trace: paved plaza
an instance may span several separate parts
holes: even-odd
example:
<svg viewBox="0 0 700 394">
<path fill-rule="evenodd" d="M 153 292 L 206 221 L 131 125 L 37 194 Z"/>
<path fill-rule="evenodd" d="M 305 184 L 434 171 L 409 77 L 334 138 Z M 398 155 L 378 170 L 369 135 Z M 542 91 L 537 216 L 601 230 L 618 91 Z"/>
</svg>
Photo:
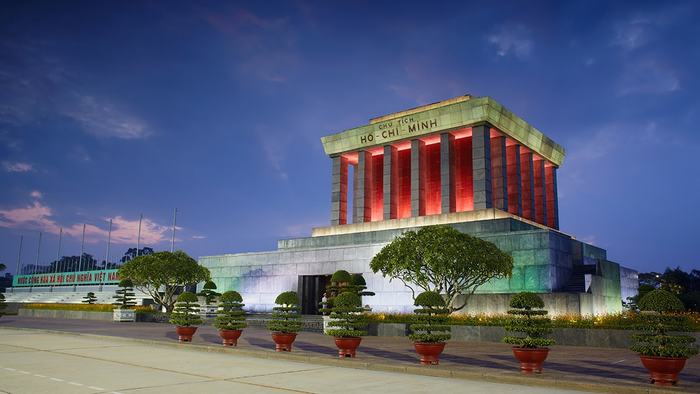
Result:
<svg viewBox="0 0 700 394">
<path fill-rule="evenodd" d="M 340 367 L 222 353 L 208 353 L 186 348 L 176 349 L 151 344 L 131 343 L 127 341 L 113 341 L 105 337 L 69 336 L 59 334 L 2 328 L 0 332 L 0 392 L 11 393 L 268 393 L 341 393 L 364 392 L 402 393 L 447 392 L 482 393 L 488 391 L 502 393 L 578 393 L 576 391 L 530 387 L 479 381 L 472 381 L 389 372 L 351 369 Z"/>
<path fill-rule="evenodd" d="M 208 392 L 222 391 L 227 384 L 238 384 L 237 390 L 260 391 L 264 388 L 252 384 L 270 385 L 269 389 L 287 389 L 305 392 L 343 391 L 332 384 L 340 374 L 350 373 L 356 386 L 347 390 L 381 391 L 424 392 L 429 388 L 444 387 L 441 391 L 484 392 L 490 383 L 507 384 L 488 389 L 494 392 L 511 392 L 513 384 L 520 385 L 518 392 L 564 392 L 568 390 L 623 392 L 647 392 L 655 389 L 647 383 L 647 374 L 635 353 L 625 349 L 554 346 L 545 365 L 545 373 L 538 376 L 522 376 L 507 344 L 481 342 L 449 342 L 438 367 L 420 366 L 411 343 L 405 338 L 365 337 L 355 360 L 338 360 L 332 338 L 313 332 L 300 332 L 292 354 L 276 354 L 268 330 L 251 327 L 245 330 L 237 348 L 223 348 L 215 329 L 210 326 L 200 327 L 192 344 L 178 344 L 173 327 L 167 324 L 149 323 L 116 323 L 100 321 L 48 319 L 5 316 L 0 321 L 0 339 L 2 358 L 0 388 L 8 393 L 45 392 L 40 385 L 52 383 L 35 375 L 42 375 L 104 389 L 107 391 L 159 392 L 166 384 L 204 385 L 193 389 Z M 700 392 L 700 361 L 693 357 L 681 375 L 681 386 L 672 392 Z M 85 335 L 65 335 L 36 330 L 51 330 Z M 26 375 L 11 369 L 25 371 L 34 378 Z M 73 358 L 62 363 L 61 357 Z"/>
</svg>

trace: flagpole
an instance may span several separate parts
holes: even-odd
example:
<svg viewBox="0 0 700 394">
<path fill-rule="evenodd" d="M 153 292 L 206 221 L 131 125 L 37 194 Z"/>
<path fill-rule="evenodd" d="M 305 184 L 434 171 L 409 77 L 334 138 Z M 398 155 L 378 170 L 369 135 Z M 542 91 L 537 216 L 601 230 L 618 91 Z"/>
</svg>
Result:
<svg viewBox="0 0 700 394">
<path fill-rule="evenodd" d="M 136 257 L 138 257 L 140 253 L 139 251 L 140 247 L 141 228 L 142 224 L 143 215 L 141 212 L 140 216 L 138 228 L 137 243 Z"/>
<path fill-rule="evenodd" d="M 174 252 L 175 248 L 175 236 L 176 228 L 177 212 L 177 208 L 174 209 L 173 223 L 172 232 L 172 236 L 171 253 Z"/>
<path fill-rule="evenodd" d="M 82 263 L 84 251 L 84 246 L 85 232 L 86 224 L 83 225 L 81 244 L 81 249 L 79 261 L 78 272 L 82 271 Z"/>
<path fill-rule="evenodd" d="M 17 265 L 17 269 L 16 276 L 22 275 L 21 274 L 21 259 L 22 251 L 23 239 L 23 235 L 20 235 L 19 249 L 18 256 Z M 14 287 L 13 289 L 13 294 L 14 292 Z"/>
<path fill-rule="evenodd" d="M 108 239 L 106 252 L 105 261 L 105 265 L 104 267 L 105 275 L 107 270 L 109 262 L 110 248 L 111 239 L 112 225 L 112 219 L 110 219 L 109 224 Z M 100 283 L 100 290 L 101 292 L 102 288 L 104 281 L 104 274 L 101 279 L 102 279 Z"/>
<path fill-rule="evenodd" d="M 38 266 L 39 268 L 40 254 L 42 238 L 42 232 L 39 232 L 39 237 L 38 241 L 37 254 L 35 265 L 35 273 L 37 273 L 39 271 Z"/>
<path fill-rule="evenodd" d="M 61 261 L 60 256 L 62 237 L 62 228 L 60 228 L 59 233 L 58 245 L 57 254 L 57 258 L 55 263 L 54 272 L 54 285 L 50 286 L 52 291 L 55 286 L 56 281 L 59 270 L 59 266 Z"/>
</svg>

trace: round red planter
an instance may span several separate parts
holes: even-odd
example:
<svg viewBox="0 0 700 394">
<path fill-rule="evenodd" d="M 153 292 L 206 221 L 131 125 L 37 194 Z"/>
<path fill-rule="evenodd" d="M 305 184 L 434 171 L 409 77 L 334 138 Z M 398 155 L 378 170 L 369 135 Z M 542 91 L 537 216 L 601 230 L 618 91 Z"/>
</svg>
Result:
<svg viewBox="0 0 700 394">
<path fill-rule="evenodd" d="M 219 330 L 219 334 L 222 339 L 223 345 L 228 346 L 237 346 L 237 339 L 241 336 L 242 330 Z"/>
<path fill-rule="evenodd" d="M 414 346 L 417 352 L 420 356 L 420 363 L 423 365 L 438 365 L 439 363 L 440 354 L 443 352 L 445 346 L 445 342 L 428 343 L 418 342 L 414 342 Z"/>
<path fill-rule="evenodd" d="M 533 373 L 542 373 L 542 365 L 548 355 L 549 349 L 547 348 L 528 348 L 512 347 L 512 350 L 515 357 L 520 363 L 520 369 L 522 373 L 530 374 Z"/>
<path fill-rule="evenodd" d="M 678 374 L 681 372 L 685 365 L 687 358 L 662 357 L 648 356 L 640 356 L 641 362 L 649 372 L 650 376 L 650 382 L 656 385 L 663 386 L 667 386 L 676 385 L 678 381 Z"/>
<path fill-rule="evenodd" d="M 297 335 L 296 333 L 290 333 L 272 332 L 272 338 L 276 345 L 275 349 L 278 353 L 284 351 L 291 352 L 292 350 L 292 343 L 294 342 Z"/>
<path fill-rule="evenodd" d="M 197 327 L 186 327 L 176 326 L 176 332 L 178 336 L 178 340 L 181 342 L 191 342 L 193 336 L 197 330 Z"/>
<path fill-rule="evenodd" d="M 356 356 L 356 350 L 359 346 L 361 342 L 362 338 L 360 337 L 335 337 L 335 343 L 339 350 L 338 353 L 340 358 L 350 357 L 353 358 Z"/>
</svg>

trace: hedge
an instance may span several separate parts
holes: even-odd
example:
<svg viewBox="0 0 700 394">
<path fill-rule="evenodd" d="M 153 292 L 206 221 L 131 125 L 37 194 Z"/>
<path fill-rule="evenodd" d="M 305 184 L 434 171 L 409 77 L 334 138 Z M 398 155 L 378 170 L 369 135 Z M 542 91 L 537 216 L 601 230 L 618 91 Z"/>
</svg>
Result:
<svg viewBox="0 0 700 394">
<path fill-rule="evenodd" d="M 115 306 L 111 304 L 73 304 L 51 303 L 30 303 L 26 304 L 22 304 L 21 309 L 62 310 L 94 312 L 112 312 Z M 134 309 L 138 312 L 144 313 L 147 312 L 153 312 L 153 309 L 147 306 L 136 306 Z"/>
<path fill-rule="evenodd" d="M 620 313 L 596 316 L 561 315 L 552 317 L 552 327 L 557 328 L 613 329 L 634 330 L 642 323 L 640 315 L 634 312 L 624 312 Z M 476 315 L 454 314 L 449 317 L 449 325 L 482 326 L 504 326 L 508 318 L 507 314 L 493 315 Z M 367 313 L 367 321 L 371 323 L 413 323 L 414 314 L 392 313 Z M 691 313 L 678 313 L 687 320 L 688 326 L 691 331 L 700 331 L 700 313 L 695 312 Z"/>
</svg>

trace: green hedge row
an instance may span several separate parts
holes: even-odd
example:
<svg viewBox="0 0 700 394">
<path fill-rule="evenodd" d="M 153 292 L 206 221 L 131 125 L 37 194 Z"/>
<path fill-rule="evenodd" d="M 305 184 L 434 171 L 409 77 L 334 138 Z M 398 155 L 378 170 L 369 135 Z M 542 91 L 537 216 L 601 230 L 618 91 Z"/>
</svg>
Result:
<svg viewBox="0 0 700 394">
<path fill-rule="evenodd" d="M 578 328 L 601 329 L 621 329 L 632 330 L 639 326 L 641 320 L 638 313 L 632 312 L 626 312 L 622 313 L 597 316 L 587 316 L 567 315 L 555 316 L 551 317 L 553 328 Z M 499 315 L 476 315 L 454 314 L 449 317 L 449 325 L 486 326 L 504 326 L 509 316 L 505 314 Z M 405 323 L 409 324 L 414 323 L 415 315 L 413 314 L 367 313 L 368 322 L 375 323 Z M 694 312 L 681 314 L 686 318 L 691 331 L 700 331 L 700 313 Z"/>
</svg>

